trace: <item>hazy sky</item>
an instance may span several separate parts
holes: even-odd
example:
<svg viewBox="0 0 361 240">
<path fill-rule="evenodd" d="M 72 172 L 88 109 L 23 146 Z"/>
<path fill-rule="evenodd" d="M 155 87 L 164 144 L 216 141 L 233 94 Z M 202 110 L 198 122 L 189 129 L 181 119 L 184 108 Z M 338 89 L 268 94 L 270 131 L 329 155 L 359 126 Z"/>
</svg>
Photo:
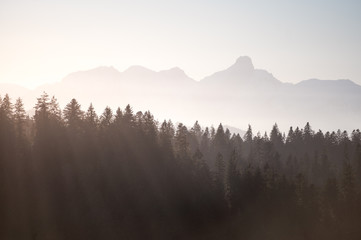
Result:
<svg viewBox="0 0 361 240">
<path fill-rule="evenodd" d="M 141 65 L 156 70 L 167 69 L 176 66 L 180 67 L 191 77 L 197 80 L 230 66 L 238 56 L 247 55 L 251 57 L 256 68 L 266 69 L 282 82 L 297 82 L 309 78 L 332 79 L 350 79 L 361 85 L 361 1 L 342 0 L 265 1 L 187 0 L 177 1 L 167 0 L 163 1 L 111 0 L 92 1 L 60 0 L 0 0 L 0 82 L 10 82 L 32 87 L 47 82 L 59 81 L 70 72 L 102 66 L 113 66 L 122 71 L 132 65 Z"/>
</svg>

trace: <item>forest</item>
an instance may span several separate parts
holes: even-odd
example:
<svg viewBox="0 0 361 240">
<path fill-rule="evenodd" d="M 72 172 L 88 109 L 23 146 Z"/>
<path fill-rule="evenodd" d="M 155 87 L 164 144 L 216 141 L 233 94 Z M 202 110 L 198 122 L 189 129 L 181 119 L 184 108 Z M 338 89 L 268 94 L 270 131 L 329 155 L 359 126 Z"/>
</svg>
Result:
<svg viewBox="0 0 361 240">
<path fill-rule="evenodd" d="M 191 128 L 181 123 L 175 125 L 171 120 L 157 121 L 149 111 L 135 113 L 130 105 L 114 110 L 108 107 L 98 116 L 92 104 L 84 111 L 74 98 L 61 110 L 55 97 L 51 97 L 44 92 L 37 100 L 34 116 L 28 116 L 20 97 L 15 102 L 7 95 L 0 98 L 0 239 L 214 239 L 273 239 L 278 240 L 287 239 L 361 239 L 361 133 L 359 129 L 349 132 L 338 130 L 331 132 L 314 131 L 308 122 L 302 127 L 290 127 L 288 133 L 281 133 L 275 123 L 269 133 L 254 134 L 250 125 L 244 136 L 233 134 L 220 124 L 216 127 L 202 127 L 197 120 Z"/>
</svg>

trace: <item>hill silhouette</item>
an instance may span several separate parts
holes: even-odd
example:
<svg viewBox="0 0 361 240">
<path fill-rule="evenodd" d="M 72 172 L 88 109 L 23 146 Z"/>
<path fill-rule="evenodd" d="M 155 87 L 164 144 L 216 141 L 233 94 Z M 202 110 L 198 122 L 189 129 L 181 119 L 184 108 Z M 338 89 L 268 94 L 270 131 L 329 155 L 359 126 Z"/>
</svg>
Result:
<svg viewBox="0 0 361 240">
<path fill-rule="evenodd" d="M 361 86 L 349 80 L 327 80 L 311 79 L 302 81 L 296 84 L 286 83 L 279 81 L 270 73 L 264 70 L 254 68 L 252 61 L 249 57 L 239 57 L 233 65 L 226 69 L 215 73 L 199 81 L 189 78 L 184 71 L 177 67 L 157 72 L 141 66 L 133 66 L 121 72 L 113 67 L 100 67 L 90 70 L 71 73 L 58 83 L 42 85 L 34 90 L 30 90 L 7 84 L 0 84 L 0 94 L 10 93 L 13 98 L 22 97 L 28 110 L 35 103 L 36 97 L 45 91 L 51 95 L 56 95 L 62 107 L 75 95 L 81 103 L 97 102 L 95 108 L 100 112 L 107 104 L 115 108 L 128 102 L 137 109 L 149 109 L 157 115 L 160 120 L 172 118 L 190 125 L 194 122 L 194 112 L 202 111 L 197 120 L 208 125 L 215 124 L 222 121 L 231 126 L 244 129 L 249 122 L 257 129 L 262 131 L 270 129 L 269 122 L 277 122 L 281 129 L 285 130 L 292 125 L 303 125 L 308 121 L 312 121 L 315 127 L 325 130 L 342 128 L 348 130 L 358 128 L 361 121 L 361 109 L 358 105 L 361 101 Z"/>
</svg>

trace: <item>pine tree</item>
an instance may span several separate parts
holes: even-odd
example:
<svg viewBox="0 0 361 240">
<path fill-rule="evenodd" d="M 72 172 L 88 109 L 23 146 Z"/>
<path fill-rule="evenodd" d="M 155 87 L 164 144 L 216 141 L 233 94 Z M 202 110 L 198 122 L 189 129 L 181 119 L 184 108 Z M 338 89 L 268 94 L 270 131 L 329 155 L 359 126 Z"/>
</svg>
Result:
<svg viewBox="0 0 361 240">
<path fill-rule="evenodd" d="M 244 136 L 244 142 L 243 146 L 244 146 L 243 150 L 244 158 L 250 163 L 254 161 L 254 157 L 253 140 L 253 135 L 251 125 L 248 125 L 248 128 Z"/>
<path fill-rule="evenodd" d="M 58 100 L 54 97 L 56 96 L 52 96 L 52 97 L 49 104 L 49 117 L 51 120 L 52 124 L 53 124 L 57 125 L 62 123 L 62 112 L 59 106 Z"/>
<path fill-rule="evenodd" d="M 10 98 L 8 94 L 7 93 L 3 99 L 2 99 L 0 107 L 0 166 L 4 160 L 4 158 L 8 160 L 12 158 L 12 156 L 14 149 L 14 132 L 13 109 L 13 105 Z M 2 175 L 1 171 L 6 171 L 6 166 L 2 165 L 0 172 L 0 176 Z"/>
<path fill-rule="evenodd" d="M 120 108 L 119 106 L 116 111 L 115 120 L 114 118 L 114 123 L 116 123 L 118 125 L 122 125 L 123 117 L 123 113 L 121 109 Z"/>
<path fill-rule="evenodd" d="M 157 135 L 157 123 L 154 119 L 154 116 L 149 112 L 151 111 L 146 111 L 143 115 L 142 117 L 143 121 L 145 134 L 154 142 L 156 141 Z"/>
<path fill-rule="evenodd" d="M 173 146 L 172 142 L 174 137 L 174 128 L 173 124 L 169 119 L 168 123 L 165 119 L 161 126 L 159 130 L 159 142 L 161 147 L 163 151 L 163 155 L 164 155 L 166 159 L 171 159 L 174 157 Z"/>
<path fill-rule="evenodd" d="M 209 142 L 210 137 L 209 130 L 207 126 L 206 128 L 202 135 L 200 147 L 202 152 L 206 153 L 207 152 L 209 151 L 209 147 L 210 141 Z"/>
<path fill-rule="evenodd" d="M 24 109 L 24 106 L 20 97 L 16 101 L 14 108 L 15 108 L 14 115 L 15 126 L 16 130 L 16 134 L 18 139 L 23 139 L 25 136 L 25 129 L 26 113 Z"/>
<path fill-rule="evenodd" d="M 6 94 L 2 101 L 1 106 L 2 116 L 4 120 L 8 121 L 12 121 L 13 113 L 13 111 L 14 107 L 8 94 Z"/>
<path fill-rule="evenodd" d="M 100 117 L 100 124 L 103 128 L 108 126 L 112 123 L 113 119 L 113 113 L 110 107 L 107 106 L 104 111 L 103 113 Z"/>
<path fill-rule="evenodd" d="M 244 136 L 244 139 L 247 144 L 253 143 L 252 142 L 253 137 L 251 125 L 248 125 L 248 128 Z"/>
<path fill-rule="evenodd" d="M 83 119 L 83 116 L 84 114 L 79 103 L 78 103 L 76 99 L 73 98 L 65 107 L 64 111 L 63 112 L 65 122 L 71 131 L 78 131 L 80 130 Z"/>
<path fill-rule="evenodd" d="M 293 142 L 294 140 L 294 132 L 292 127 L 290 127 L 286 140 L 286 143 L 289 144 Z"/>
<path fill-rule="evenodd" d="M 50 101 L 49 96 L 47 93 L 43 92 L 43 94 L 39 97 L 41 98 L 37 98 L 37 102 L 34 108 L 35 108 L 35 116 L 34 114 L 35 123 L 36 137 L 38 138 L 42 138 L 41 135 L 45 135 L 50 127 L 49 119 L 50 117 L 49 108 L 50 110 Z"/>
<path fill-rule="evenodd" d="M 2 99 L 0 107 L 0 116 L 1 132 L 2 132 L 6 135 L 8 133 L 10 134 L 9 130 L 10 131 L 12 131 L 13 125 L 13 110 L 14 108 L 10 98 L 8 94 L 7 93 L 3 99 Z"/>
<path fill-rule="evenodd" d="M 225 136 L 226 142 L 230 142 L 229 141 L 231 138 L 231 134 L 229 129 L 227 128 L 226 127 Z"/>
<path fill-rule="evenodd" d="M 98 124 L 99 120 L 97 115 L 92 104 L 93 103 L 91 103 L 85 115 L 85 121 L 88 127 L 92 128 L 93 130 Z"/>
<path fill-rule="evenodd" d="M 181 123 L 180 123 L 177 128 L 176 134 L 175 137 L 175 141 L 176 147 L 177 145 L 176 151 L 179 157 L 182 158 L 187 159 L 189 155 L 188 156 L 189 150 L 189 144 L 187 139 L 188 131 L 186 127 Z"/>
<path fill-rule="evenodd" d="M 304 128 L 303 133 L 303 137 L 306 142 L 311 143 L 311 140 L 314 134 L 314 133 L 309 123 L 310 122 L 307 122 Z"/>
<path fill-rule="evenodd" d="M 278 151 L 280 151 L 282 149 L 283 145 L 282 135 L 279 130 L 277 124 L 275 123 L 270 134 L 270 140 L 273 144 L 274 148 Z"/>
<path fill-rule="evenodd" d="M 133 111 L 130 105 L 128 104 L 125 109 L 123 115 L 123 119 L 125 126 L 130 127 L 130 128 L 134 127 L 135 117 L 134 119 Z"/>
<path fill-rule="evenodd" d="M 215 134 L 216 134 L 215 129 L 213 126 L 211 126 L 210 131 L 210 136 L 211 140 L 214 140 Z"/>
<path fill-rule="evenodd" d="M 200 125 L 199 125 L 198 121 L 196 121 L 190 131 L 191 134 L 194 135 L 198 143 L 200 142 L 202 134 L 202 130 Z"/>
<path fill-rule="evenodd" d="M 214 139 L 214 145 L 218 150 L 222 151 L 222 152 L 226 150 L 227 142 L 226 136 L 222 124 L 219 124 L 219 125 L 216 132 Z"/>
</svg>

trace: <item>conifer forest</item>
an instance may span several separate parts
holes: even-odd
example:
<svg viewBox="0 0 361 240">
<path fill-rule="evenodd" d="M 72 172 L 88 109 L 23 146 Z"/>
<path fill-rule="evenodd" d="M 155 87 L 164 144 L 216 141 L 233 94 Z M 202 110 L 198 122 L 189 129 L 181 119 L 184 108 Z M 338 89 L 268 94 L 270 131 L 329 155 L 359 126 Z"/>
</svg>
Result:
<svg viewBox="0 0 361 240">
<path fill-rule="evenodd" d="M 149 111 L 135 112 L 129 104 L 117 109 L 105 108 L 101 114 L 95 111 L 93 105 L 83 108 L 77 100 L 73 99 L 61 110 L 56 98 L 43 93 L 37 100 L 33 117 L 28 115 L 20 98 L 14 101 L 7 95 L 0 97 L 0 239 L 88 239 L 243 239 L 254 240 L 352 239 L 361 240 L 361 133 L 357 128 L 351 132 L 336 129 L 330 133 L 312 129 L 312 123 L 289 127 L 289 132 L 281 133 L 276 123 L 270 123 L 270 133 L 254 133 L 250 125 L 244 136 L 232 133 L 221 125 L 215 126 L 202 126 L 196 120 L 193 126 L 176 123 L 177 119 L 158 121 Z"/>
</svg>

